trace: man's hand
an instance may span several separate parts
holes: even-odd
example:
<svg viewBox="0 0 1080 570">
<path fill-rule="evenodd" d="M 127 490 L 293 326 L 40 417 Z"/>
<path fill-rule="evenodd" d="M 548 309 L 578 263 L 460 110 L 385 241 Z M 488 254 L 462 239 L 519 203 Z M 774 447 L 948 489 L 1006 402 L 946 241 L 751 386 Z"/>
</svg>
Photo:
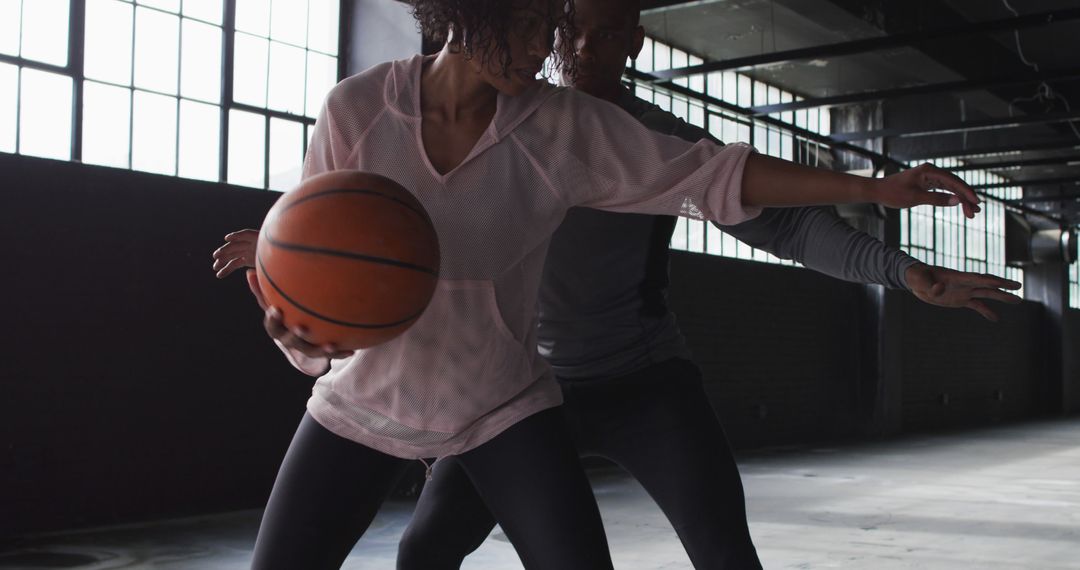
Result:
<svg viewBox="0 0 1080 570">
<path fill-rule="evenodd" d="M 1017 290 L 1023 287 L 1021 283 L 991 275 L 957 271 L 941 267 L 919 263 L 907 269 L 905 276 L 913 294 L 922 301 L 934 305 L 952 308 L 968 308 L 977 312 L 988 320 L 996 322 L 998 317 L 984 301 L 991 300 L 1012 304 L 1020 303 L 1022 298 L 1002 290 Z"/>
</svg>

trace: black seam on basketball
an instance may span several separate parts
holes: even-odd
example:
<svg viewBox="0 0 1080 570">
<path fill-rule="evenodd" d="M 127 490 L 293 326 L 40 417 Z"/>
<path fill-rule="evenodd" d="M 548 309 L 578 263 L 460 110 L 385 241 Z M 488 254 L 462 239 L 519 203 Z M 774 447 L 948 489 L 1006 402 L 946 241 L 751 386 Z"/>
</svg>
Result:
<svg viewBox="0 0 1080 570">
<path fill-rule="evenodd" d="M 398 260 L 350 252 L 315 247 L 278 241 L 267 232 L 263 232 L 267 242 L 276 247 L 286 250 L 345 258 L 392 266 L 419 272 L 437 277 L 439 271 L 427 267 Z"/>
<path fill-rule="evenodd" d="M 407 202 L 386 194 L 374 190 L 354 189 L 330 189 L 317 192 L 299 199 L 285 207 L 282 211 L 286 210 L 307 201 L 333 194 L 358 194 L 376 196 L 396 202 L 419 215 L 426 221 L 429 221 L 426 212 Z"/>
<path fill-rule="evenodd" d="M 261 256 L 257 256 L 257 261 L 264 276 L 277 293 L 296 308 L 311 316 L 330 323 L 351 328 L 376 329 L 396 327 L 416 319 L 424 312 L 425 308 L 404 319 L 395 322 L 382 324 L 352 323 L 336 319 L 322 315 L 299 303 L 281 289 L 271 277 L 265 267 Z"/>
</svg>

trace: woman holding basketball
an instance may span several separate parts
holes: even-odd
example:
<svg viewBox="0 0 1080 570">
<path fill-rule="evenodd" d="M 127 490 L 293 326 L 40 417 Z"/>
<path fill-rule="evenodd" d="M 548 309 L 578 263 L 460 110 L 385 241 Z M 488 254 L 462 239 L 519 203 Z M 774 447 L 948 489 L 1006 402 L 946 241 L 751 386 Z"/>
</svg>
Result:
<svg viewBox="0 0 1080 570">
<path fill-rule="evenodd" d="M 305 177 L 335 169 L 357 169 L 387 176 L 413 192 L 429 213 L 442 245 L 440 279 L 428 310 L 402 337 L 352 354 L 306 343 L 303 330 L 289 330 L 274 307 L 266 307 L 265 327 L 300 370 L 319 378 L 271 494 L 256 543 L 254 568 L 332 568 L 340 565 L 410 460 L 455 455 L 528 568 L 611 568 L 597 507 L 559 414 L 560 390 L 536 349 L 535 310 L 538 286 L 550 236 L 571 206 L 584 206 L 612 211 L 684 215 L 731 225 L 754 217 L 762 207 L 870 201 L 896 207 L 961 205 L 970 217 L 978 210 L 976 195 L 955 176 L 926 166 L 882 180 L 857 178 L 759 156 L 743 145 L 692 144 L 652 132 L 615 106 L 534 79 L 550 52 L 554 29 L 573 37 L 561 1 L 417 1 L 414 8 L 426 34 L 448 40 L 440 54 L 384 64 L 342 81 L 328 96 L 305 162 Z M 956 196 L 931 192 L 934 187 L 950 190 Z M 571 53 L 562 66 L 575 65 Z"/>
</svg>

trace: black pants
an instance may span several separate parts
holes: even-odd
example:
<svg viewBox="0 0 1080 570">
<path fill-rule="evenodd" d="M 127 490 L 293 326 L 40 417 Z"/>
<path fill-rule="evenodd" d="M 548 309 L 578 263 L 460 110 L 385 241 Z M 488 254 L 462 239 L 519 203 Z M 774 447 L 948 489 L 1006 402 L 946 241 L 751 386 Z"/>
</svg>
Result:
<svg viewBox="0 0 1080 570">
<path fill-rule="evenodd" d="M 624 377 L 561 381 L 565 399 L 563 411 L 581 455 L 605 457 L 621 465 L 642 484 L 671 522 L 696 569 L 761 569 L 747 526 L 743 487 L 727 439 L 704 391 L 700 370 L 691 362 L 675 358 Z M 441 460 L 434 466 L 433 479 L 425 486 L 412 519 L 399 545 L 398 569 L 458 569 L 466 555 L 481 545 L 496 523 L 467 476 L 464 463 L 452 457 Z"/>
<path fill-rule="evenodd" d="M 558 408 L 531 415 L 480 447 L 458 456 L 456 463 L 476 500 L 489 507 L 528 569 L 610 569 L 612 565 L 597 506 Z M 305 413 L 278 474 L 259 529 L 252 566 L 256 570 L 270 569 L 309 570 L 339 568 L 409 463 L 332 434 Z"/>
</svg>

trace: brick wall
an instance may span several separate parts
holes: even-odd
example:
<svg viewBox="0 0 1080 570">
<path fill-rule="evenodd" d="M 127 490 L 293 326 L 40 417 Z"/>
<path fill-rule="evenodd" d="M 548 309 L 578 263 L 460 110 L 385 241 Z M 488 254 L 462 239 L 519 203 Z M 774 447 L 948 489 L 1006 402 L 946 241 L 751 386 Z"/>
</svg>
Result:
<svg viewBox="0 0 1080 570">
<path fill-rule="evenodd" d="M 744 447 L 835 438 L 853 433 L 858 417 L 857 406 L 861 347 L 860 331 L 862 287 L 801 269 L 673 251 L 671 303 L 698 363 L 703 370 L 713 402 L 734 446 Z"/>
<path fill-rule="evenodd" d="M 995 306 L 1002 319 L 999 323 L 990 323 L 971 311 L 946 310 L 924 304 L 907 295 L 903 308 L 903 360 L 895 365 L 902 366 L 903 390 L 903 424 L 905 431 L 972 425 L 1029 417 L 1040 414 L 1046 407 L 1048 382 L 1042 367 L 1046 357 L 1041 351 L 1045 345 L 1045 312 L 1040 304 L 1028 302 L 1015 306 Z"/>
</svg>

